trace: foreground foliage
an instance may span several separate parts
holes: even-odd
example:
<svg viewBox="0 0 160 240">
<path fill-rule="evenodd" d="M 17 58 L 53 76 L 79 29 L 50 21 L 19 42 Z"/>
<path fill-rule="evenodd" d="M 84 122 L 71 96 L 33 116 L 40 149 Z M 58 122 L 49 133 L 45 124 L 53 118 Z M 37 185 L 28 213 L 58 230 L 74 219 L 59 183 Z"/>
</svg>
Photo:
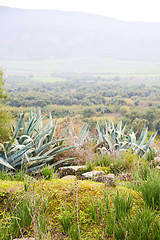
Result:
<svg viewBox="0 0 160 240">
<path fill-rule="evenodd" d="M 50 167 L 56 166 L 62 164 L 69 159 L 65 159 L 56 161 L 56 157 L 63 152 L 72 148 L 65 145 L 64 142 L 65 138 L 58 138 L 55 136 L 56 122 L 53 125 L 53 121 L 51 115 L 48 122 L 43 125 L 43 119 L 40 110 L 37 112 L 30 111 L 30 115 L 29 115 L 27 124 L 25 124 L 24 113 L 19 115 L 19 119 L 15 127 L 12 128 L 13 133 L 10 142 L 6 143 L 5 148 L 2 144 L 0 155 L 0 162 L 3 166 L 8 167 L 12 169 L 23 169 L 28 172 L 35 171 L 42 168 L 46 164 L 50 164 Z"/>
<path fill-rule="evenodd" d="M 50 181 L 30 181 L 22 183 L 5 181 L 0 181 L 0 214 L 0 239 L 11 239 L 11 237 L 36 237 L 36 239 L 71 239 L 75 240 L 82 239 L 114 239 L 159 239 L 160 233 L 160 227 L 158 219 L 159 210 L 154 211 L 152 208 L 147 207 L 140 194 L 133 190 L 118 186 L 114 188 L 107 187 L 102 183 L 95 183 L 87 181 L 81 181 L 75 182 L 72 180 L 61 180 L 57 179 Z"/>
</svg>

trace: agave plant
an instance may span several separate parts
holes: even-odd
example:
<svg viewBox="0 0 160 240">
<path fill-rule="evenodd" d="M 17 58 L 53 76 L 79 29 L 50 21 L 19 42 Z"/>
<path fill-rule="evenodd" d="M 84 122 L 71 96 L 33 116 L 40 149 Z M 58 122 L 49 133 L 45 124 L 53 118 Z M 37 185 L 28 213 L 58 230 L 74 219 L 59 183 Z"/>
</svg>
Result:
<svg viewBox="0 0 160 240">
<path fill-rule="evenodd" d="M 123 128 L 122 124 L 122 120 L 118 122 L 116 128 L 113 122 L 109 120 L 107 123 L 105 120 L 105 128 L 102 128 L 100 124 L 98 122 L 97 125 L 97 130 L 98 134 L 97 143 L 98 146 L 102 146 L 105 145 L 106 149 L 110 151 L 110 152 L 117 151 L 124 151 L 128 149 L 129 149 L 138 154 L 139 155 L 143 155 L 148 149 L 150 145 L 155 138 L 157 133 L 151 135 L 150 139 L 147 142 L 147 136 L 148 128 L 144 125 L 143 129 L 140 136 L 139 140 L 136 139 L 136 135 L 133 130 L 132 127 L 125 135 L 126 124 Z"/>
<path fill-rule="evenodd" d="M 82 147 L 89 138 L 88 135 L 89 133 L 88 124 L 83 124 L 79 132 L 75 131 L 75 129 L 72 122 L 68 126 L 65 131 L 65 133 L 63 133 L 63 136 L 66 136 L 70 141 L 74 147 L 78 148 Z"/>
<path fill-rule="evenodd" d="M 40 109 L 38 112 L 30 111 L 30 115 L 29 115 L 27 124 L 25 124 L 24 113 L 19 114 L 19 119 L 15 127 L 12 127 L 13 132 L 13 136 L 10 142 L 5 147 L 1 144 L 0 157 L 0 164 L 6 167 L 17 169 L 21 168 L 25 168 L 28 172 L 35 171 L 40 168 L 42 168 L 46 164 L 50 164 L 51 167 L 61 164 L 70 159 L 65 159 L 57 161 L 56 160 L 57 155 L 74 147 L 69 147 L 64 144 L 64 138 L 56 139 L 55 132 L 57 121 L 53 125 L 53 120 L 50 113 L 49 120 L 47 123 L 43 125 L 43 120 Z"/>
</svg>

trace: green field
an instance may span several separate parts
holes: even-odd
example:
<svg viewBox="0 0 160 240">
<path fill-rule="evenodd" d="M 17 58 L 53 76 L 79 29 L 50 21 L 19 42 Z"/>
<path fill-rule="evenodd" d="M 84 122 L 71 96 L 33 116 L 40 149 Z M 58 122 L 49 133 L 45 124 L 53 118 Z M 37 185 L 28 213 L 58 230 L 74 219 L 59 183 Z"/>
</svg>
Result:
<svg viewBox="0 0 160 240">
<path fill-rule="evenodd" d="M 120 76 L 127 75 L 147 75 L 160 75 L 160 64 L 156 63 L 132 62 L 134 61 L 122 61 L 104 58 L 87 57 L 85 58 L 77 58 L 49 60 L 33 61 L 16 61 L 0 60 L 0 66 L 4 69 L 6 76 L 28 76 L 32 75 L 32 80 L 43 81 L 56 81 L 63 80 L 63 76 L 57 79 L 53 75 L 57 73 L 87 73 L 93 73 L 97 75 L 107 76 L 122 75 Z"/>
</svg>

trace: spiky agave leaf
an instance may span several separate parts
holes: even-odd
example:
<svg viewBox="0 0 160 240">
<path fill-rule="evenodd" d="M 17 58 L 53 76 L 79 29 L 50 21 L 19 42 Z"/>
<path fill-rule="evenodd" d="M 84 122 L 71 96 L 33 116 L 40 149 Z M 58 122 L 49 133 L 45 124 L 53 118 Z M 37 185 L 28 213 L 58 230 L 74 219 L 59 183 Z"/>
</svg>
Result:
<svg viewBox="0 0 160 240">
<path fill-rule="evenodd" d="M 125 134 L 125 131 L 127 124 L 125 124 L 121 132 L 122 136 Z"/>
<path fill-rule="evenodd" d="M 131 132 L 133 133 L 129 134 L 129 139 L 128 137 L 129 144 L 130 142 L 132 147 L 133 144 L 136 144 L 136 136 L 134 132 Z"/>
<path fill-rule="evenodd" d="M 51 146 L 52 145 L 54 145 L 59 142 L 61 143 L 66 139 L 57 139 L 59 140 L 55 140 L 42 145 L 43 146 L 41 146 L 36 150 L 36 154 L 37 156 L 43 154 L 43 152 L 45 152 L 47 148 Z"/>
<path fill-rule="evenodd" d="M 29 143 L 33 143 L 33 139 L 29 136 L 27 135 L 23 135 L 19 138 L 18 142 L 21 144 L 25 145 Z"/>
<path fill-rule="evenodd" d="M 57 155 L 63 153 L 63 152 L 73 148 L 74 147 L 69 147 L 63 144 L 65 139 L 63 138 L 58 139 L 54 139 L 54 135 L 57 123 L 57 120 L 53 125 L 53 120 L 50 114 L 49 121 L 42 127 L 42 121 L 41 112 L 35 113 L 37 112 L 31 110 L 27 124 L 25 128 L 24 121 L 24 115 L 23 113 L 19 115 L 19 119 L 16 125 L 13 136 L 12 140 L 9 145 L 6 151 L 0 152 L 1 162 L 7 167 L 12 166 L 12 169 L 15 168 L 17 169 L 26 167 L 29 171 L 39 168 L 48 163 L 53 163 Z M 86 133 L 87 129 L 84 127 L 82 137 L 83 138 Z M 23 126 L 23 130 L 19 136 L 19 133 Z M 4 156 L 6 152 L 6 157 Z"/>
<path fill-rule="evenodd" d="M 97 126 L 98 136 L 98 140 L 97 144 L 103 143 L 104 141 L 103 133 L 101 131 L 101 127 L 99 123 L 100 122 L 97 122 Z"/>
<path fill-rule="evenodd" d="M 146 128 L 145 124 L 144 126 L 141 133 L 138 143 L 138 145 L 142 146 L 145 142 L 147 137 L 148 128 Z"/>
<path fill-rule="evenodd" d="M 136 135 L 131 127 L 127 134 L 125 134 L 125 132 L 126 124 L 123 128 L 122 125 L 122 121 L 120 121 L 117 123 L 117 127 L 115 131 L 114 123 L 111 120 L 112 126 L 111 128 L 110 123 L 110 121 L 108 121 L 108 124 L 105 120 L 106 130 L 106 135 L 102 130 L 102 129 L 99 123 L 97 123 L 97 129 L 98 135 L 97 146 L 100 143 L 104 144 L 103 143 L 107 142 L 109 146 L 109 150 L 111 151 L 116 150 L 120 151 L 123 150 L 131 149 L 136 153 L 142 155 L 147 151 L 152 141 L 155 139 L 156 135 L 156 133 L 154 136 L 152 135 L 147 143 L 145 143 L 146 141 L 148 128 L 147 128 L 144 126 L 139 139 L 138 144 L 136 140 Z M 109 130 L 110 128 L 110 132 Z"/>
<path fill-rule="evenodd" d="M 84 124 L 86 125 L 83 125 L 79 133 L 77 141 L 79 146 L 82 146 L 84 143 L 88 135 L 89 130 L 88 129 L 88 124 Z"/>
<path fill-rule="evenodd" d="M 0 165 L 1 165 L 8 168 L 13 169 L 15 168 L 9 164 L 6 160 L 0 157 Z"/>
<path fill-rule="evenodd" d="M 145 153 L 148 149 L 150 145 L 153 141 L 155 138 L 157 134 L 157 130 L 156 132 L 153 136 L 153 133 L 150 138 L 144 147 L 144 148 Z"/>
<path fill-rule="evenodd" d="M 108 133 L 106 132 L 107 133 L 103 136 L 105 140 L 108 144 L 109 145 L 109 149 L 112 151 L 113 149 L 113 145 L 110 137 Z"/>
<path fill-rule="evenodd" d="M 51 125 L 51 122 L 49 128 L 50 126 L 51 130 L 49 134 L 49 139 L 47 140 L 52 141 L 53 137 L 54 136 L 57 124 L 57 120 L 56 120 L 54 125 L 53 126 L 53 122 L 51 120 L 50 118 L 50 120 L 52 123 Z"/>
</svg>

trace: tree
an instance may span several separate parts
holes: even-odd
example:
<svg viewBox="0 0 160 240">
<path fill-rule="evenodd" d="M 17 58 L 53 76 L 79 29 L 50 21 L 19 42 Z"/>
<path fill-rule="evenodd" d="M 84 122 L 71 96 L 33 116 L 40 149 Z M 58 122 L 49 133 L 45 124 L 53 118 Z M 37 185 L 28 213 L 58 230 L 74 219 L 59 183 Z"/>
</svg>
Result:
<svg viewBox="0 0 160 240">
<path fill-rule="evenodd" d="M 91 108 L 93 107 L 88 107 L 86 108 L 82 111 L 83 118 L 84 117 L 85 118 L 89 118 L 95 115 L 96 113 L 95 109 Z"/>
<path fill-rule="evenodd" d="M 3 76 L 3 72 L 1 68 L 0 71 L 0 142 L 1 142 L 5 141 L 9 139 L 9 132 L 10 134 L 9 127 L 9 123 L 10 119 L 9 114 L 6 108 L 5 104 L 7 100 L 8 96 L 4 88 L 4 81 L 5 83 Z"/>
<path fill-rule="evenodd" d="M 158 112 L 156 108 L 154 107 L 151 107 L 147 108 L 147 109 L 143 116 L 144 119 L 148 120 L 148 126 L 149 130 L 153 130 L 154 126 L 154 123 L 156 119 L 158 116 Z"/>
<path fill-rule="evenodd" d="M 160 119 L 158 120 L 157 121 L 155 127 L 155 128 L 158 132 L 159 136 L 160 134 Z"/>
<path fill-rule="evenodd" d="M 4 89 L 4 81 L 5 83 L 3 76 L 3 72 L 1 68 L 0 69 L 0 108 L 2 105 L 3 104 L 6 102 L 7 98 L 7 94 Z"/>
<path fill-rule="evenodd" d="M 136 135 L 139 139 L 140 135 L 140 134 L 144 126 L 144 125 L 148 126 L 148 121 L 145 119 L 141 119 L 138 118 L 134 119 L 134 120 L 131 125 L 136 133 Z"/>
</svg>

